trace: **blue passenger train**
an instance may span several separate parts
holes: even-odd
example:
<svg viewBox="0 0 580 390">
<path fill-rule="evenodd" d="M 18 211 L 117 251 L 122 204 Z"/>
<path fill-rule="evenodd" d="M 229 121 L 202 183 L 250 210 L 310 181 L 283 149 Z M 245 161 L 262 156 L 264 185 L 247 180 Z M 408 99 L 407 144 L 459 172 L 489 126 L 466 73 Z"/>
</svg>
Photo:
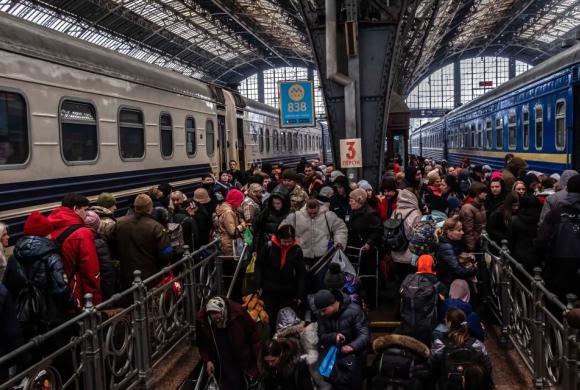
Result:
<svg viewBox="0 0 580 390">
<path fill-rule="evenodd" d="M 530 169 L 548 173 L 560 172 L 568 168 L 580 169 L 580 43 L 559 54 L 500 86 L 494 90 L 450 112 L 435 122 L 424 125 L 410 135 L 410 153 L 439 160 L 445 159 L 452 164 L 458 164 L 466 156 L 475 164 L 487 164 L 496 169 L 503 167 L 505 154 L 512 153 L 527 160 Z"/>
</svg>

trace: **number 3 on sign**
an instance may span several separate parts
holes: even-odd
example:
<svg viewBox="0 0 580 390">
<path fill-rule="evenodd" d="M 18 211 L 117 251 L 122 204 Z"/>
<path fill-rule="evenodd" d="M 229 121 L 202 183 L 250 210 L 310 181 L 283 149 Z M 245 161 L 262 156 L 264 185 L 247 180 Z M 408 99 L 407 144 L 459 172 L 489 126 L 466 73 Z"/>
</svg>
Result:
<svg viewBox="0 0 580 390">
<path fill-rule="evenodd" d="M 347 152 L 346 157 L 348 160 L 352 160 L 355 159 L 356 155 L 356 146 L 355 148 L 356 141 L 348 141 L 346 142 L 347 146 Z"/>
</svg>

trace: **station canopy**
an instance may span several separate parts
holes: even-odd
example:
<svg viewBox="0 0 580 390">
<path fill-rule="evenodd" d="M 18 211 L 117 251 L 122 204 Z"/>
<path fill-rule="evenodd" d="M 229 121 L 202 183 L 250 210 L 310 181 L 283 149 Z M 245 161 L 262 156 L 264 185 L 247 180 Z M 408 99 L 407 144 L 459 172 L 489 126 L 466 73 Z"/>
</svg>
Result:
<svg viewBox="0 0 580 390">
<path fill-rule="evenodd" d="M 296 6 L 298 2 L 319 9 L 323 15 L 324 0 L 60 0 L 47 1 L 26 0 L 0 0 L 0 11 L 5 12 L 149 63 L 164 67 L 207 82 L 233 86 L 259 70 L 283 66 L 314 67 L 314 62 L 304 23 Z M 366 15 L 378 15 L 381 21 L 386 14 L 395 22 L 402 16 L 406 24 L 401 30 L 402 61 L 397 62 L 395 89 L 404 95 L 422 78 L 452 60 L 480 56 L 497 56 L 510 57 L 534 65 L 575 44 L 580 34 L 580 0 L 391 0 L 391 5 L 402 1 L 408 5 L 402 14 L 388 7 L 389 2 L 380 0 L 366 0 Z"/>
</svg>

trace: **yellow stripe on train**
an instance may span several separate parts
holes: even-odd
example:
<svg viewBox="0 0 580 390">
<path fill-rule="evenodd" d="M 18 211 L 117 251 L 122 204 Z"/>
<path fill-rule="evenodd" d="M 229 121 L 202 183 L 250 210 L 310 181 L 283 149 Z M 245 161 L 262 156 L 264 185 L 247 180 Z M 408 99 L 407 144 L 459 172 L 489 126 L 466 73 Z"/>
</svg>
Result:
<svg viewBox="0 0 580 390">
<path fill-rule="evenodd" d="M 517 156 L 522 158 L 527 161 L 534 161 L 554 163 L 567 164 L 571 158 L 570 154 L 564 153 L 522 153 L 514 151 L 486 151 L 463 149 L 449 149 L 449 153 L 470 155 L 484 157 L 491 157 L 503 159 L 507 153 L 512 153 Z"/>
</svg>

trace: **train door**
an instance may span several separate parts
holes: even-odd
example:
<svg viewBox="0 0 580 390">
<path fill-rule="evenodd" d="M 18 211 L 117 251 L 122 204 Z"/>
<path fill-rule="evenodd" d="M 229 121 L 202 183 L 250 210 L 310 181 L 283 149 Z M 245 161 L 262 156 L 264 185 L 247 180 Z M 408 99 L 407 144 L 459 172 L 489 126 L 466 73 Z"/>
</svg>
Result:
<svg viewBox="0 0 580 390">
<path fill-rule="evenodd" d="M 228 170 L 228 150 L 229 142 L 227 139 L 226 123 L 225 118 L 222 114 L 217 116 L 218 132 L 218 144 L 220 164 L 220 170 Z"/>
<path fill-rule="evenodd" d="M 573 146 L 569 149 L 572 155 L 572 160 L 571 160 L 573 169 L 580 170 L 580 117 L 580 97 L 580 85 L 575 85 L 573 91 L 573 128 L 572 141 L 567 144 Z"/>
<path fill-rule="evenodd" d="M 237 134 L 236 132 L 237 139 L 238 161 L 239 168 L 243 173 L 246 170 L 245 151 L 244 133 L 243 124 L 243 118 L 237 118 Z"/>
</svg>

